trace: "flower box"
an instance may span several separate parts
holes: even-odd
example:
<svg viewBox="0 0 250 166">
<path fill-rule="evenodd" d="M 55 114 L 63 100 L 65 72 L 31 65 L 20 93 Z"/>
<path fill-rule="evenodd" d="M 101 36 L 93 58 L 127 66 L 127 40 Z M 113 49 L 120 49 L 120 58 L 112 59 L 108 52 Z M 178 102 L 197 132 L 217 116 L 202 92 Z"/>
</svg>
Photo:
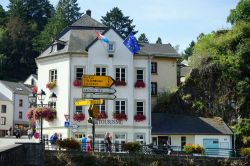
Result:
<svg viewBox="0 0 250 166">
<path fill-rule="evenodd" d="M 46 84 L 46 88 L 48 88 L 50 90 L 54 89 L 56 86 L 56 81 L 51 81 L 53 82 L 50 82 Z"/>
<path fill-rule="evenodd" d="M 96 115 L 96 119 L 99 119 L 97 120 L 102 119 L 107 119 L 108 117 L 106 113 L 107 112 L 99 112 L 97 116 Z"/>
<path fill-rule="evenodd" d="M 126 86 L 126 82 L 122 80 L 116 80 L 115 82 L 115 86 Z"/>
<path fill-rule="evenodd" d="M 114 112 L 113 114 L 113 118 L 120 121 L 125 120 L 127 121 L 127 115 L 123 113 L 118 113 Z"/>
<path fill-rule="evenodd" d="M 38 108 L 31 109 L 28 111 L 26 115 L 29 120 L 35 119 L 36 120 L 40 119 L 41 118 L 46 120 L 47 121 L 54 121 L 52 120 L 56 119 L 56 110 L 52 108 L 42 107 L 36 107 Z"/>
<path fill-rule="evenodd" d="M 137 122 L 144 121 L 146 118 L 146 116 L 142 114 L 138 114 L 134 116 L 134 120 Z"/>
<path fill-rule="evenodd" d="M 137 80 L 137 82 L 135 84 L 135 88 L 144 88 L 145 87 L 145 83 L 142 81 L 141 80 Z"/>
<path fill-rule="evenodd" d="M 78 121 L 79 122 L 84 120 L 85 118 L 85 114 L 81 113 L 82 112 L 78 112 L 74 114 L 73 117 L 74 121 Z"/>
<path fill-rule="evenodd" d="M 32 93 L 36 94 L 37 92 L 37 86 L 33 86 L 31 90 L 32 90 Z"/>
<path fill-rule="evenodd" d="M 81 87 L 82 85 L 82 81 L 80 80 L 74 80 L 73 85 L 76 87 Z"/>
</svg>

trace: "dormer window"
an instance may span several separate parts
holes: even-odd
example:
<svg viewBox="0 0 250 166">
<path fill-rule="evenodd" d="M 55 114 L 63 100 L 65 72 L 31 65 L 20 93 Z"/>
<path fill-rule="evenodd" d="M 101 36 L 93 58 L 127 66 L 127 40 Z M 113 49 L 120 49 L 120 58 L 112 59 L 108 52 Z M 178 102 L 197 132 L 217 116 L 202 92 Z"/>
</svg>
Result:
<svg viewBox="0 0 250 166">
<path fill-rule="evenodd" d="M 113 42 L 109 42 L 108 45 L 108 52 L 114 52 L 115 50 L 115 43 Z"/>
</svg>

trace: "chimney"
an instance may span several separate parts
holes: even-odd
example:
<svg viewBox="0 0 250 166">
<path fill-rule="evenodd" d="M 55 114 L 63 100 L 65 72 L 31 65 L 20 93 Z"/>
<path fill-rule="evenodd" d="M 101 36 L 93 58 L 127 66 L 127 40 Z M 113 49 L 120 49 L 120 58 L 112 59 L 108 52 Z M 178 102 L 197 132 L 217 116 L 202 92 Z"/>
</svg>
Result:
<svg viewBox="0 0 250 166">
<path fill-rule="evenodd" d="M 88 9 L 86 12 L 87 15 L 91 17 L 91 10 Z"/>
</svg>

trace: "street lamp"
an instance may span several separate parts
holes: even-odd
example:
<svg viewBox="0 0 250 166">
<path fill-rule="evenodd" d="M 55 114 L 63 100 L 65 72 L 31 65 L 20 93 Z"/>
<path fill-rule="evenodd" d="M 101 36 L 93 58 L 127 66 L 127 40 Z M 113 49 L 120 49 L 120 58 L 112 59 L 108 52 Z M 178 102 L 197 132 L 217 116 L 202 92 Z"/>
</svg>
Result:
<svg viewBox="0 0 250 166">
<path fill-rule="evenodd" d="M 33 92 L 28 97 L 30 105 L 32 106 L 32 105 L 36 107 L 37 106 L 41 106 L 42 108 L 45 104 L 43 102 L 45 99 L 46 94 L 41 88 L 41 91 L 37 93 Z M 41 129 L 40 137 L 40 141 L 42 144 L 43 140 L 43 121 L 41 116 L 40 119 L 40 131 Z M 57 98 L 56 94 L 53 92 L 49 97 L 49 102 L 54 103 L 56 102 Z M 41 104 L 39 104 L 41 105 L 37 104 L 37 100 L 39 100 Z M 49 106 L 49 104 L 46 105 Z"/>
</svg>

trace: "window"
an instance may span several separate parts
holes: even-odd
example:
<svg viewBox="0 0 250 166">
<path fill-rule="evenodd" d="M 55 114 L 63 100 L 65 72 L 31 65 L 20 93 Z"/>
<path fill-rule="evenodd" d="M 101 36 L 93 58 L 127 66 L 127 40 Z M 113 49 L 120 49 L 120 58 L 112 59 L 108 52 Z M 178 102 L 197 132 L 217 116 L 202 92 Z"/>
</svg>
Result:
<svg viewBox="0 0 250 166">
<path fill-rule="evenodd" d="M 50 80 L 49 79 L 50 82 L 58 80 L 57 79 L 57 70 L 55 69 L 51 70 L 49 72 L 49 78 Z"/>
<path fill-rule="evenodd" d="M 140 142 L 138 143 L 143 144 L 145 143 L 144 135 L 142 134 L 136 134 L 136 142 Z"/>
<path fill-rule="evenodd" d="M 122 146 L 126 141 L 126 134 L 115 134 L 114 136 L 115 150 L 117 152 L 118 152 L 122 150 Z"/>
<path fill-rule="evenodd" d="M 23 107 L 23 100 L 21 98 L 19 101 L 19 107 Z"/>
<path fill-rule="evenodd" d="M 81 133 L 75 133 L 74 135 L 77 140 L 80 140 L 83 136 L 85 134 Z"/>
<path fill-rule="evenodd" d="M 139 114 L 143 115 L 144 109 L 144 102 L 136 102 L 136 114 L 139 115 Z"/>
<path fill-rule="evenodd" d="M 115 48 L 115 46 L 114 42 L 109 42 L 108 47 L 108 52 L 114 52 Z"/>
<path fill-rule="evenodd" d="M 95 134 L 95 143 L 96 141 L 95 146 L 95 150 L 97 150 L 99 152 L 105 152 L 105 147 L 104 142 L 105 134 Z"/>
<path fill-rule="evenodd" d="M 81 80 L 84 73 L 84 68 L 81 67 L 77 67 L 75 71 L 76 72 L 75 75 L 75 79 L 77 80 Z"/>
<path fill-rule="evenodd" d="M 22 119 L 22 112 L 20 110 L 19 115 L 19 119 Z"/>
<path fill-rule="evenodd" d="M 6 117 L 1 117 L 1 123 L 0 121 L 1 125 L 6 125 Z"/>
<path fill-rule="evenodd" d="M 1 105 L 1 113 L 6 113 L 6 107 L 7 109 L 6 105 Z"/>
<path fill-rule="evenodd" d="M 183 148 L 184 145 L 186 145 L 186 138 L 187 137 L 183 136 L 181 138 L 181 147 Z"/>
<path fill-rule="evenodd" d="M 31 81 L 31 85 L 34 85 L 35 83 L 35 81 L 32 77 Z"/>
<path fill-rule="evenodd" d="M 157 63 L 155 62 L 151 62 L 151 73 L 157 73 Z"/>
<path fill-rule="evenodd" d="M 78 112 L 83 112 L 83 106 L 75 106 L 75 111 Z"/>
<path fill-rule="evenodd" d="M 125 68 L 116 68 L 116 72 L 115 77 L 116 75 L 115 80 L 117 80 L 124 81 L 125 83 L 126 77 L 126 72 Z"/>
<path fill-rule="evenodd" d="M 107 75 L 106 74 L 106 67 L 96 67 L 96 75 L 103 76 Z"/>
<path fill-rule="evenodd" d="M 99 105 L 97 105 L 98 110 L 101 112 L 105 112 L 106 110 L 106 106 L 105 101 L 104 99 L 103 104 Z"/>
<path fill-rule="evenodd" d="M 151 95 L 157 95 L 157 83 L 155 82 L 151 82 Z"/>
<path fill-rule="evenodd" d="M 50 107 L 51 108 L 56 108 L 56 102 L 48 102 L 48 104 Z"/>
<path fill-rule="evenodd" d="M 115 102 L 115 112 L 118 113 L 124 113 L 125 115 L 126 110 L 125 112 L 126 106 L 126 101 L 124 100 L 118 100 L 116 101 Z"/>
<path fill-rule="evenodd" d="M 144 73 L 143 69 L 137 69 L 136 73 L 136 77 L 137 81 L 143 81 L 144 79 Z"/>
</svg>

